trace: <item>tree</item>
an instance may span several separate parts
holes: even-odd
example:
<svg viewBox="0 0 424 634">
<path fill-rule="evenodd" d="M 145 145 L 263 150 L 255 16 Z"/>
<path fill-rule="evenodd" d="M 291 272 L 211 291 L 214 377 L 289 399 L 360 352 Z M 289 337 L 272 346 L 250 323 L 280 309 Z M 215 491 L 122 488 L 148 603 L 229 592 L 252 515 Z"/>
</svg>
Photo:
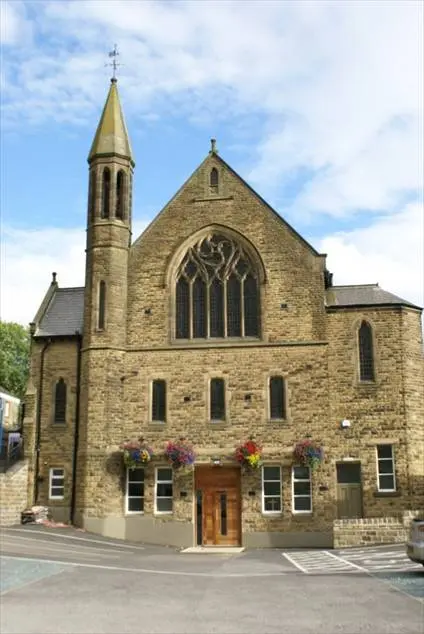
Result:
<svg viewBox="0 0 424 634">
<path fill-rule="evenodd" d="M 0 321 L 0 386 L 13 395 L 22 398 L 24 397 L 29 371 L 29 360 L 30 338 L 29 330 L 23 326 L 17 323 Z"/>
</svg>

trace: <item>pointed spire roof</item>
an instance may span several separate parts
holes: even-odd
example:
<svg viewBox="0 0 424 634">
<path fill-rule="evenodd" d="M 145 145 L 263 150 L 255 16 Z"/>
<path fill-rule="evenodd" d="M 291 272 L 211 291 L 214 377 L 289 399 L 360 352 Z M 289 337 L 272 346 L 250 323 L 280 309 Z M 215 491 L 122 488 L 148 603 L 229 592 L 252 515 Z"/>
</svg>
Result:
<svg viewBox="0 0 424 634">
<path fill-rule="evenodd" d="M 118 155 L 129 159 L 134 163 L 131 147 L 123 114 L 120 103 L 116 77 L 113 78 L 102 114 L 91 148 L 88 158 L 89 163 L 97 156 L 102 155 Z"/>
</svg>

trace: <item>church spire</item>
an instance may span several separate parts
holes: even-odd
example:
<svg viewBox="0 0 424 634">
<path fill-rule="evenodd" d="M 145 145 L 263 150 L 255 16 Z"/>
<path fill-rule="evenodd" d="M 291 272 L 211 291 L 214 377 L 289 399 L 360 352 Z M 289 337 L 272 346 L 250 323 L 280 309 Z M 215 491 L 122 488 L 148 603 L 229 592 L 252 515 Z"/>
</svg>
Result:
<svg viewBox="0 0 424 634">
<path fill-rule="evenodd" d="M 102 114 L 91 148 L 88 158 L 88 162 L 91 163 L 93 159 L 99 156 L 118 156 L 129 160 L 134 167 L 134 160 L 122 110 L 121 108 L 117 86 L 117 80 L 114 76 L 111 80 L 111 84 L 104 108 Z"/>
</svg>

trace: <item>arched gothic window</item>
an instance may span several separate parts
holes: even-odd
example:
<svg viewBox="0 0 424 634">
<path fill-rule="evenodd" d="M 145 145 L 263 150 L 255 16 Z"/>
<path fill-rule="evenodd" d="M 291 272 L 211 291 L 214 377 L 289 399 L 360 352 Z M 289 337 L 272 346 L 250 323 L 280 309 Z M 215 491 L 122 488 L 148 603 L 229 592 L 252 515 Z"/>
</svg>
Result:
<svg viewBox="0 0 424 634">
<path fill-rule="evenodd" d="M 362 381 L 374 381 L 375 377 L 374 366 L 373 341 L 372 326 L 367 322 L 363 320 L 358 332 L 359 363 L 360 379 Z"/>
<path fill-rule="evenodd" d="M 110 186 L 111 176 L 109 168 L 105 167 L 103 171 L 102 182 L 102 190 L 101 213 L 101 218 L 109 218 L 110 210 Z"/>
<path fill-rule="evenodd" d="M 176 338 L 183 339 L 229 337 L 258 337 L 260 308 L 259 283 L 256 267 L 240 244 L 226 236 L 218 234 L 209 234 L 188 249 L 177 272 L 175 302 L 176 326 Z"/>
<path fill-rule="evenodd" d="M 210 187 L 216 190 L 218 189 L 219 180 L 218 171 L 215 167 L 213 167 L 210 173 Z"/>
<path fill-rule="evenodd" d="M 96 190 L 96 174 L 94 170 L 90 173 L 89 192 L 89 204 L 88 202 L 89 210 L 89 217 L 93 223 L 95 219 L 95 212 Z"/>
<path fill-rule="evenodd" d="M 65 381 L 61 376 L 56 384 L 55 389 L 55 395 L 54 418 L 54 423 L 66 423 L 66 409 L 67 391 L 67 387 Z"/>
<path fill-rule="evenodd" d="M 116 218 L 120 219 L 124 219 L 124 207 L 125 185 L 125 175 L 123 170 L 119 170 L 117 174 L 116 187 L 116 201 L 115 214 Z"/>
</svg>

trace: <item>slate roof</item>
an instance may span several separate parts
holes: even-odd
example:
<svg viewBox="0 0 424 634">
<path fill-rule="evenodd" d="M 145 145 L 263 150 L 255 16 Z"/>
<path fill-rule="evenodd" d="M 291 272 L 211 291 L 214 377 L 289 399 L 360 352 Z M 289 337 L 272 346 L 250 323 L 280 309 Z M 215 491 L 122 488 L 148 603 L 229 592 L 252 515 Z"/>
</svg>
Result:
<svg viewBox="0 0 424 634">
<path fill-rule="evenodd" d="M 38 325 L 35 335 L 40 337 L 55 336 L 66 336 L 75 335 L 76 331 L 82 333 L 83 327 L 84 287 L 76 288 L 57 288 L 54 293 L 48 306 Z M 376 284 L 368 285 L 334 286 L 327 289 L 327 308 L 333 308 L 401 305 L 418 309 L 421 308 L 381 288 Z"/>
<path fill-rule="evenodd" d="M 373 306 L 390 305 L 401 305 L 415 308 L 419 307 L 379 287 L 379 284 L 369 284 L 365 285 L 334 286 L 327 289 L 327 307 L 338 307 Z"/>
<path fill-rule="evenodd" d="M 54 293 L 50 302 L 36 329 L 35 336 L 65 336 L 74 335 L 77 330 L 82 334 L 83 324 L 84 290 L 83 286 L 76 288 L 57 288 Z"/>
</svg>

